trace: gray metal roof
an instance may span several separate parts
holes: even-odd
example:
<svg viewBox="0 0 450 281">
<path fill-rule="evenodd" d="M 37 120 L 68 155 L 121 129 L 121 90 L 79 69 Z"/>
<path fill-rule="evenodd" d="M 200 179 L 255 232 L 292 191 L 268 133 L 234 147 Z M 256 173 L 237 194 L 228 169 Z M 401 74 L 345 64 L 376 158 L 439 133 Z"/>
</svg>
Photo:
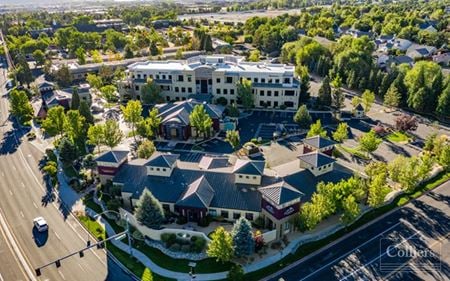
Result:
<svg viewBox="0 0 450 281">
<path fill-rule="evenodd" d="M 161 123 L 163 124 L 169 122 L 180 122 L 184 124 L 184 125 L 188 125 L 190 121 L 189 116 L 193 110 L 196 105 L 202 105 L 209 116 L 213 119 L 220 119 L 224 111 L 224 107 L 219 105 L 215 105 L 198 101 L 194 99 L 187 99 L 189 100 L 172 103 L 159 104 L 155 106 L 159 112 L 158 116 L 162 119 Z"/>
<path fill-rule="evenodd" d="M 247 174 L 250 175 L 263 175 L 265 163 L 264 161 L 256 161 L 240 159 L 237 159 L 233 171 L 233 173 Z"/>
<path fill-rule="evenodd" d="M 304 143 L 310 146 L 317 148 L 322 148 L 337 144 L 333 141 L 329 139 L 317 135 L 309 138 L 304 139 L 303 142 Z"/>
<path fill-rule="evenodd" d="M 355 108 L 355 110 L 360 111 L 364 111 L 364 108 L 360 102 Z"/>
<path fill-rule="evenodd" d="M 213 189 L 203 174 L 201 177 L 189 185 L 182 197 L 175 203 L 180 206 L 190 207 L 194 207 L 198 208 L 201 207 L 205 208 L 209 207 L 212 200 L 214 196 L 214 191 Z"/>
<path fill-rule="evenodd" d="M 301 155 L 298 157 L 300 160 L 305 162 L 311 165 L 316 168 L 316 167 L 320 167 L 334 162 L 336 161 L 332 158 L 322 153 L 316 151 L 314 152 L 313 152 Z"/>
<path fill-rule="evenodd" d="M 95 157 L 95 161 L 101 162 L 118 163 L 122 162 L 128 155 L 128 151 L 112 150 L 105 152 L 97 157 L 96 159 Z"/>
<path fill-rule="evenodd" d="M 285 181 L 282 181 L 277 183 L 267 186 L 260 188 L 259 187 L 259 191 L 266 197 L 276 204 L 280 205 L 302 197 L 303 193 L 296 189 Z"/>
<path fill-rule="evenodd" d="M 223 156 L 210 156 L 206 155 L 201 158 L 201 159 L 199 163 L 199 168 L 202 169 L 208 170 L 209 169 L 213 169 L 229 167 L 231 165 L 230 164 L 227 157 Z"/>
<path fill-rule="evenodd" d="M 146 166 L 163 167 L 167 168 L 171 168 L 175 162 L 176 162 L 180 155 L 176 154 L 168 154 L 158 153 L 154 153 L 150 158 L 146 164 Z"/>
</svg>

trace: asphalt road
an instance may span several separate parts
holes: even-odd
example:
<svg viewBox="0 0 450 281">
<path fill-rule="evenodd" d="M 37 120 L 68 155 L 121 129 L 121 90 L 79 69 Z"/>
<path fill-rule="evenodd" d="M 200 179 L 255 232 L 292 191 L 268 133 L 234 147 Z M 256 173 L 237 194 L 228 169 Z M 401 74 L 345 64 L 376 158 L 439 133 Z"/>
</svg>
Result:
<svg viewBox="0 0 450 281">
<path fill-rule="evenodd" d="M 57 200 L 45 204 L 42 199 L 47 193 L 44 181 L 38 167 L 38 163 L 42 157 L 42 153 L 22 137 L 26 133 L 12 126 L 12 122 L 4 122 L 8 117 L 8 107 L 7 98 L 1 85 L 0 110 L 0 159 L 0 211 L 13 235 L 18 246 L 28 265 L 33 269 L 54 260 L 85 247 L 88 234 L 74 218 L 62 209 Z M 85 252 L 84 258 L 75 256 L 63 261 L 61 267 L 57 268 L 53 265 L 42 270 L 42 276 L 37 280 L 131 280 L 131 278 L 122 271 L 120 267 L 109 259 L 104 250 L 93 249 Z M 6 255 L 0 255 L 0 274 L 20 276 L 22 269 L 18 266 L 4 267 L 5 264 L 12 264 L 11 253 L 4 248 Z M 43 216 L 49 224 L 49 229 L 47 233 L 41 234 L 33 229 L 32 220 L 38 216 Z M 4 280 L 21 280 L 16 278 Z M 2 76 L 0 80 L 6 79 Z M 0 81 L 0 85 L 4 84 Z"/>
<path fill-rule="evenodd" d="M 450 280 L 450 245 L 449 241 L 450 227 L 450 182 L 448 181 L 431 192 L 413 201 L 391 213 L 382 219 L 350 235 L 328 248 L 289 266 L 264 280 L 278 281 L 282 278 L 287 281 L 310 280 Z M 412 253 L 405 257 L 404 253 Z"/>
</svg>

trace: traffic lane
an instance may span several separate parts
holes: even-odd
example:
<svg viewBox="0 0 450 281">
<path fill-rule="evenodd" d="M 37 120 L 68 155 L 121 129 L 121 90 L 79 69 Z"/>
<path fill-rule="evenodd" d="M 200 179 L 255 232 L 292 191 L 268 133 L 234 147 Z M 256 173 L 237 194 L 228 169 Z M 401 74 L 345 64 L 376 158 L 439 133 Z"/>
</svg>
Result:
<svg viewBox="0 0 450 281">
<path fill-rule="evenodd" d="M 20 263 L 17 259 L 13 251 L 8 244 L 7 239 L 4 232 L 0 226 L 0 265 L 1 263 L 0 272 L 0 280 L 15 280 L 19 281 L 28 279 L 26 275 L 22 269 L 22 265 Z"/>
<path fill-rule="evenodd" d="M 12 204 L 7 204 L 6 208 L 2 203 L 2 207 L 5 211 L 8 222 L 12 222 L 12 229 L 16 235 L 27 257 L 31 257 L 31 264 L 35 267 L 41 266 L 51 261 L 59 258 L 84 247 L 86 242 L 70 227 L 76 222 L 65 221 L 57 207 L 52 204 L 47 207 L 39 206 L 38 203 L 42 193 L 41 189 L 34 178 L 30 177 L 30 172 L 17 169 L 19 158 L 18 160 L 15 154 L 9 156 L 7 162 L 12 170 L 8 173 L 12 175 L 6 178 L 6 185 L 10 187 L 16 185 L 14 191 L 7 187 L 2 188 L 6 196 L 11 196 L 16 200 L 6 200 Z M 95 254 L 89 254 L 96 251 L 105 255 L 103 251 L 92 250 L 87 252 L 84 258 L 81 259 L 76 256 L 64 261 L 68 266 L 62 267 L 55 273 L 51 267 L 42 271 L 49 272 L 52 276 L 54 280 L 66 279 L 69 276 L 74 276 L 72 280 L 76 280 L 84 276 L 90 280 L 104 280 L 106 274 L 105 263 L 107 258 L 103 257 L 104 261 L 99 260 Z M 42 215 L 48 221 L 50 228 L 47 236 L 40 236 L 41 242 L 33 238 L 37 235 L 32 232 L 32 226 L 31 222 L 34 217 Z M 1 169 L 5 170 L 8 168 L 2 165 Z M 79 263 L 85 271 L 80 270 Z"/>
<path fill-rule="evenodd" d="M 297 266 L 271 280 L 277 280 L 281 276 L 288 280 L 298 280 L 303 277 L 307 276 L 312 279 L 319 279 L 319 273 L 334 278 L 336 274 L 343 270 L 335 267 L 333 273 L 328 272 L 327 274 L 320 272 L 326 270 L 324 265 L 333 266 L 333 258 L 339 257 L 335 261 L 346 256 L 342 256 L 342 249 L 353 249 L 366 242 L 362 240 L 372 239 L 380 234 L 384 230 L 389 229 L 393 221 L 397 222 L 402 218 L 412 224 L 413 227 L 404 227 L 410 231 L 413 229 L 425 236 L 435 239 L 446 235 L 450 231 L 448 221 L 448 198 L 450 183 L 448 182 L 437 189 L 422 197 L 418 200 L 413 201 L 406 206 L 392 213 L 381 220 L 365 228 L 337 244 L 327 250 L 327 254 L 318 257 L 314 256 Z M 379 245 L 375 245 L 375 249 L 379 249 Z M 376 254 L 372 250 L 371 254 Z M 432 206 L 434 203 L 437 207 Z M 314 273 L 317 275 L 310 275 Z"/>
</svg>

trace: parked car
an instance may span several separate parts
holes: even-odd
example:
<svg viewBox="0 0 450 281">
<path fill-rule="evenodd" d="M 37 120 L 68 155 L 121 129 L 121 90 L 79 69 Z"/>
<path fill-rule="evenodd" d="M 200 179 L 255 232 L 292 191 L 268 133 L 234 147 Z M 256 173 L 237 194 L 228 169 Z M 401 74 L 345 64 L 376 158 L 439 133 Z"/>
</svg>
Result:
<svg viewBox="0 0 450 281">
<path fill-rule="evenodd" d="M 28 141 L 32 141 L 32 140 L 36 139 L 36 134 L 34 132 L 30 132 L 26 134 L 26 136 Z"/>
<path fill-rule="evenodd" d="M 39 232 L 43 232 L 48 230 L 48 225 L 46 221 L 43 217 L 36 217 L 33 221 L 34 226 Z"/>
</svg>

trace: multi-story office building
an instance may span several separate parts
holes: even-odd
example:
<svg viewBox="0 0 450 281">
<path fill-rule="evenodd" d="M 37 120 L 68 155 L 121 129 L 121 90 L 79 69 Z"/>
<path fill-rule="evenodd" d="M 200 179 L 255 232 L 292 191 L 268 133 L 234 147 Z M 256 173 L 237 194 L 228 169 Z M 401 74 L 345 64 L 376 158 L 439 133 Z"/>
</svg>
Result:
<svg viewBox="0 0 450 281">
<path fill-rule="evenodd" d="M 197 56 L 184 61 L 157 61 L 139 62 L 129 65 L 126 80 L 119 83 L 119 91 L 123 100 L 134 99 L 141 99 L 141 89 L 146 84 L 148 79 L 152 79 L 161 89 L 161 94 L 166 101 L 179 101 L 194 98 L 216 102 L 220 99 L 227 104 L 240 103 L 238 96 L 238 83 L 244 79 L 252 81 L 252 92 L 254 96 L 254 107 L 297 109 L 300 90 L 300 82 L 296 79 L 294 67 L 282 64 L 270 64 L 263 62 L 244 62 L 242 57 L 223 55 L 214 56 Z"/>
</svg>

